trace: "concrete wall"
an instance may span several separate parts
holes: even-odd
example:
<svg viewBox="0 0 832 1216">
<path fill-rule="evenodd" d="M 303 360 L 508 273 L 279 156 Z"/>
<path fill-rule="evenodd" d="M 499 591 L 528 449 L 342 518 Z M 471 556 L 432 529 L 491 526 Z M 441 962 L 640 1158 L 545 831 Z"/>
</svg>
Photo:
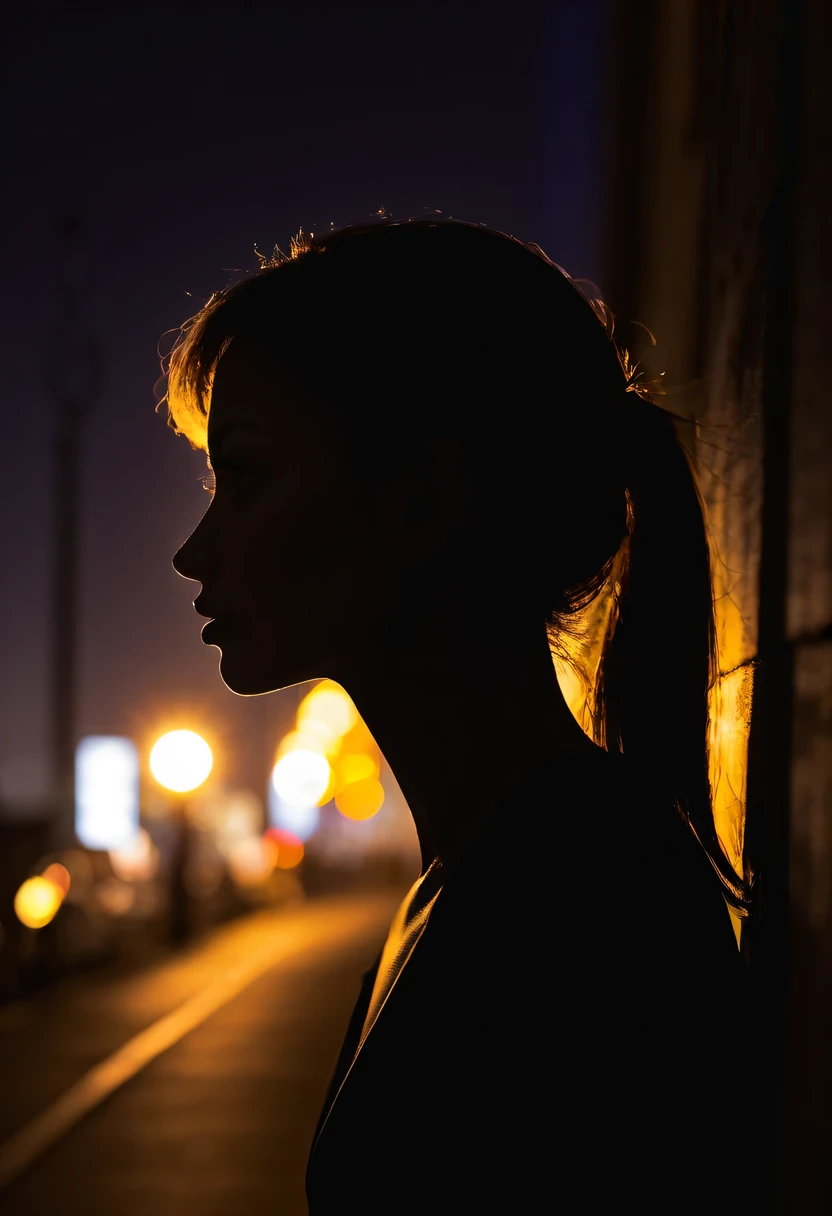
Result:
<svg viewBox="0 0 832 1216">
<path fill-rule="evenodd" d="M 763 1119 L 753 1160 L 743 1167 L 758 1184 L 756 1210 L 811 1216 L 832 1210 L 832 1059 L 828 1029 L 832 1022 L 832 407 L 827 289 L 832 280 L 831 11 L 822 0 L 769 0 L 701 5 L 694 0 L 657 0 L 637 7 L 613 3 L 612 106 L 608 301 L 615 312 L 648 325 L 658 345 L 640 344 L 651 376 L 665 371 L 668 406 L 688 417 L 713 541 L 721 670 L 714 771 L 719 826 L 727 847 L 759 874 L 757 918 L 742 942 L 754 988 L 754 1020 L 739 1036 L 752 1055 Z M 727 1009 L 726 1033 L 740 1033 Z"/>
</svg>

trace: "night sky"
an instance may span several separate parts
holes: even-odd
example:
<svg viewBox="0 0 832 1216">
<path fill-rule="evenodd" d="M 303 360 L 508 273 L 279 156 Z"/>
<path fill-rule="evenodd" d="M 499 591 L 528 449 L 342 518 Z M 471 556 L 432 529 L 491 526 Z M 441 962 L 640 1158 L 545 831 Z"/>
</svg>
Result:
<svg viewBox="0 0 832 1216">
<path fill-rule="evenodd" d="M 49 334 L 56 312 L 56 218 L 69 212 L 82 215 L 88 238 L 79 277 L 86 320 L 101 348 L 105 388 L 85 428 L 81 512 L 78 733 L 125 733 L 141 743 L 179 713 L 221 738 L 223 776 L 257 787 L 292 694 L 248 700 L 235 697 L 220 684 L 216 651 L 202 647 L 192 601 L 197 588 L 175 575 L 169 559 L 208 504 L 200 482 L 205 463 L 154 414 L 153 386 L 159 375 L 157 343 L 217 289 L 257 266 L 254 248 L 286 247 L 293 232 L 363 221 L 380 207 L 401 218 L 431 207 L 536 241 L 572 274 L 601 281 L 603 50 L 601 0 L 557 4 L 375 5 L 27 5 L 5 31 L 3 153 L 7 187 L 2 229 L 4 369 L 0 643 L 3 701 L 0 719 L 0 815 L 34 814 L 48 793 L 51 776 L 46 717 L 49 660 L 52 406 L 43 381 Z"/>
</svg>

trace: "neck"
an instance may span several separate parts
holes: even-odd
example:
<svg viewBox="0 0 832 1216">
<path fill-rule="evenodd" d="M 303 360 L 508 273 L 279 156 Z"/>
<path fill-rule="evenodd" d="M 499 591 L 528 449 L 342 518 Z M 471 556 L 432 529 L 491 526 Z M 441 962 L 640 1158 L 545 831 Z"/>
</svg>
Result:
<svg viewBox="0 0 832 1216">
<path fill-rule="evenodd" d="M 470 618 L 450 620 L 446 602 L 441 614 L 417 628 L 403 628 L 395 646 L 375 645 L 370 658 L 367 651 L 340 680 L 352 696 L 393 771 L 413 814 L 420 842 L 423 870 L 437 857 L 447 867 L 453 864 L 503 802 L 520 792 L 536 774 L 596 748 L 576 722 L 560 691 L 543 622 L 521 638 L 500 636 L 494 628 L 477 628 Z"/>
</svg>

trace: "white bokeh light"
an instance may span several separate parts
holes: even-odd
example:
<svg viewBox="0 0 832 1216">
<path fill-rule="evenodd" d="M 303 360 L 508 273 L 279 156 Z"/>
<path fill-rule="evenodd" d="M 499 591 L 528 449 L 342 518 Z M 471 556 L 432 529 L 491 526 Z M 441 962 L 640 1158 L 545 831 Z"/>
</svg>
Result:
<svg viewBox="0 0 832 1216">
<path fill-rule="evenodd" d="M 116 849 L 128 846 L 135 838 L 139 830 L 139 757 L 135 744 L 128 738 L 109 736 L 88 736 L 80 741 L 76 750 L 75 773 L 75 831 L 80 842 L 88 848 L 98 850 Z"/>
<path fill-rule="evenodd" d="M 291 805 L 306 807 L 316 805 L 326 790 L 330 780 L 330 765 L 325 757 L 317 753 L 304 749 L 290 752 L 279 759 L 273 769 L 272 781 L 276 792 L 283 801 Z"/>
<path fill-rule="evenodd" d="M 309 840 L 316 832 L 320 824 L 321 815 L 319 806 L 315 804 L 309 805 L 295 804 L 287 802 L 279 795 L 273 781 L 269 781 L 268 791 L 268 820 L 270 826 L 291 832 L 303 843 Z"/>
<path fill-rule="evenodd" d="M 151 771 L 158 782 L 165 788 L 174 792 L 184 793 L 198 788 L 210 773 L 213 763 L 213 757 L 209 745 L 197 733 L 187 730 L 176 730 L 163 735 L 152 748 L 149 760 Z"/>
</svg>

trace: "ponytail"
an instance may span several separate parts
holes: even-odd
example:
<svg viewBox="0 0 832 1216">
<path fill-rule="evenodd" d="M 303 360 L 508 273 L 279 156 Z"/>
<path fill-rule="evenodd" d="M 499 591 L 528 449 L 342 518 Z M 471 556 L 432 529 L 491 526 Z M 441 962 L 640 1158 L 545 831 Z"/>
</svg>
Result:
<svg viewBox="0 0 832 1216">
<path fill-rule="evenodd" d="M 640 766 L 647 764 L 660 792 L 672 799 L 707 854 L 721 882 L 726 900 L 743 916 L 750 907 L 749 887 L 736 873 L 719 840 L 714 819 L 709 767 L 709 702 L 718 667 L 710 554 L 702 502 L 690 458 L 678 435 L 671 414 L 631 391 L 626 397 L 624 458 L 631 471 L 625 479 L 628 508 L 627 532 L 614 589 L 617 610 L 612 612 L 598 669 L 594 697 L 607 749 L 623 751 Z"/>
</svg>

